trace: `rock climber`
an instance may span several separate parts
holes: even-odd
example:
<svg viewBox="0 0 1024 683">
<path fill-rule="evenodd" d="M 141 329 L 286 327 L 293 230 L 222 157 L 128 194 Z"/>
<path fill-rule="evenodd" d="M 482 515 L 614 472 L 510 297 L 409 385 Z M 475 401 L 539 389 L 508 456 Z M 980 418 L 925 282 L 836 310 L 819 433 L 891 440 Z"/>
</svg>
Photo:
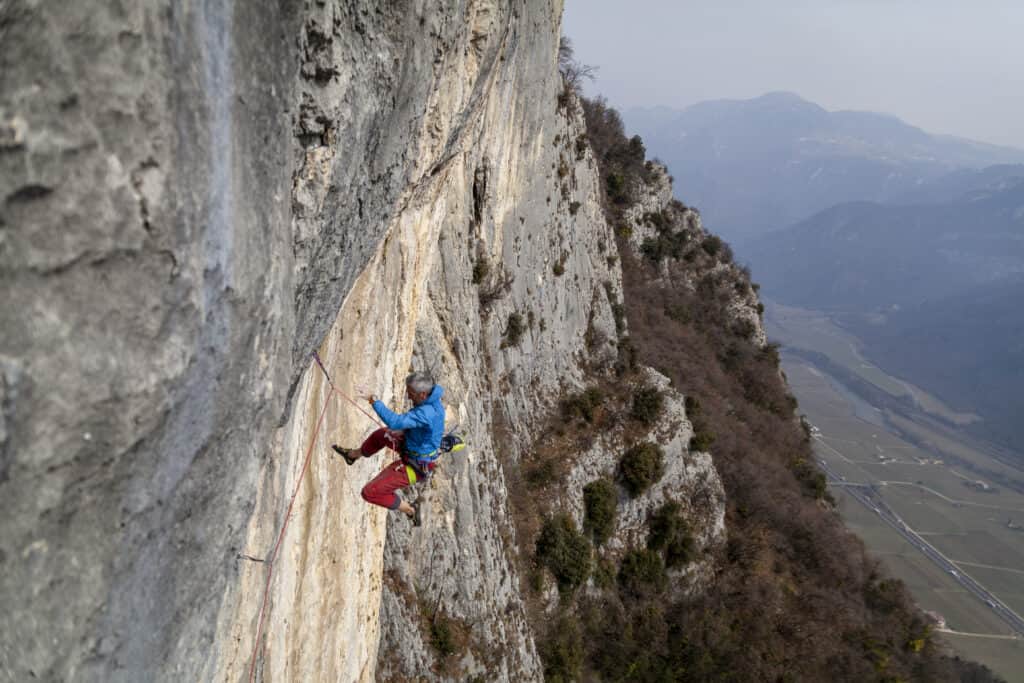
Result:
<svg viewBox="0 0 1024 683">
<path fill-rule="evenodd" d="M 361 495 L 366 502 L 405 513 L 413 522 L 414 526 L 421 526 L 420 501 L 411 504 L 399 496 L 398 491 L 429 477 L 442 451 L 445 421 L 445 410 L 440 400 L 445 390 L 428 373 L 414 372 L 406 378 L 406 394 L 413 404 L 413 408 L 406 413 L 398 414 L 392 411 L 370 391 L 363 391 L 359 396 L 368 401 L 386 426 L 373 432 L 358 449 L 331 446 L 350 466 L 364 457 L 371 457 L 386 446 L 397 452 L 399 457 L 362 488 Z"/>
</svg>

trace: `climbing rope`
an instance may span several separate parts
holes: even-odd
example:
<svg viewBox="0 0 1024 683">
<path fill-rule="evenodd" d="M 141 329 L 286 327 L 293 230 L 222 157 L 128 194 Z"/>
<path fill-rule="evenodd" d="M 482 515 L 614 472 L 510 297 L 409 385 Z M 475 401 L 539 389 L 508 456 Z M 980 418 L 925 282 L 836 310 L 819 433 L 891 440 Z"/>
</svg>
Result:
<svg viewBox="0 0 1024 683">
<path fill-rule="evenodd" d="M 311 460 L 312 453 L 329 406 L 331 395 L 336 394 L 346 399 L 364 414 L 380 426 L 384 426 L 378 419 L 360 406 L 350 397 L 335 386 L 316 351 L 313 351 L 313 357 L 326 378 L 330 389 L 318 419 L 305 455 L 303 465 L 287 508 L 284 520 L 271 554 L 270 558 L 267 562 L 268 568 L 267 575 L 251 660 L 248 680 L 252 683 L 255 679 L 256 664 L 269 595 L 269 590 L 273 574 L 274 564 L 290 520 L 293 506 Z"/>
<path fill-rule="evenodd" d="M 366 410 L 353 399 L 336 387 L 331 379 L 318 354 L 315 350 L 312 355 L 317 364 L 325 376 L 333 392 L 341 396 L 351 403 L 361 412 L 381 427 L 385 426 L 377 417 Z"/>
</svg>

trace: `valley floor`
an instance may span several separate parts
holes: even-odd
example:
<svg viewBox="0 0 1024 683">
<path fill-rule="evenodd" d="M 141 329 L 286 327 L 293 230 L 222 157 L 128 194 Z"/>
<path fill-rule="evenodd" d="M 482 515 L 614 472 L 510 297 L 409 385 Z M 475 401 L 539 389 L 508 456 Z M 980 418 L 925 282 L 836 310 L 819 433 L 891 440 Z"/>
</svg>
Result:
<svg viewBox="0 0 1024 683">
<path fill-rule="evenodd" d="M 975 418 L 951 413 L 938 398 L 927 396 L 865 361 L 858 355 L 856 340 L 817 313 L 772 307 L 767 317 L 769 337 L 783 344 L 783 365 L 791 388 L 813 428 L 814 446 L 846 523 L 895 576 L 903 580 L 920 606 L 941 618 L 939 631 L 955 653 L 987 665 L 1009 682 L 1024 682 L 1024 471 L 1015 467 L 1011 457 L 960 435 L 949 423 Z"/>
</svg>

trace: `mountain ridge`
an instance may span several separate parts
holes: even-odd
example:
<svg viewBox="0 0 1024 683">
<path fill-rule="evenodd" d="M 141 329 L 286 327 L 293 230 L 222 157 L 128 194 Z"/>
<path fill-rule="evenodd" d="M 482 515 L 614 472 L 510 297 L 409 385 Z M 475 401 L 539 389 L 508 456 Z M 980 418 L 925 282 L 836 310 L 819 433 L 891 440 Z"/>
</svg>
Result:
<svg viewBox="0 0 1024 683">
<path fill-rule="evenodd" d="M 626 124 L 641 135 L 655 155 L 663 160 L 677 179 L 677 196 L 698 207 L 724 237 L 738 245 L 761 234 L 788 226 L 834 204 L 861 199 L 883 202 L 911 193 L 923 183 L 965 168 L 980 168 L 1002 163 L 1024 163 L 1024 151 L 947 136 L 935 136 L 892 115 L 850 110 L 829 111 L 794 94 L 781 92 L 746 100 L 716 100 L 699 103 L 681 111 L 664 108 L 626 110 Z"/>
</svg>

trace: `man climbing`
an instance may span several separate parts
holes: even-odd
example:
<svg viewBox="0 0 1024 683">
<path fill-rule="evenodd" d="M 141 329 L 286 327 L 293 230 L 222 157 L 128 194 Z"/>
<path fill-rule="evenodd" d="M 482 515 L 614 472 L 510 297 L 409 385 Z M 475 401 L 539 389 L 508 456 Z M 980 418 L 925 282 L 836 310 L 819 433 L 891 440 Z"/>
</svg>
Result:
<svg viewBox="0 0 1024 683">
<path fill-rule="evenodd" d="M 368 401 L 386 426 L 373 432 L 358 449 L 332 445 L 332 449 L 344 458 L 349 466 L 363 457 L 371 457 L 386 446 L 399 453 L 399 459 L 391 463 L 362 489 L 362 496 L 367 502 L 393 510 L 397 509 L 412 519 L 414 526 L 420 526 L 420 501 L 411 504 L 401 498 L 396 491 L 414 485 L 417 480 L 426 479 L 434 468 L 440 454 L 445 422 L 445 410 L 440 400 L 444 390 L 428 373 L 413 372 L 406 378 L 406 393 L 414 407 L 406 413 L 396 414 L 369 391 L 361 396 Z"/>
</svg>

